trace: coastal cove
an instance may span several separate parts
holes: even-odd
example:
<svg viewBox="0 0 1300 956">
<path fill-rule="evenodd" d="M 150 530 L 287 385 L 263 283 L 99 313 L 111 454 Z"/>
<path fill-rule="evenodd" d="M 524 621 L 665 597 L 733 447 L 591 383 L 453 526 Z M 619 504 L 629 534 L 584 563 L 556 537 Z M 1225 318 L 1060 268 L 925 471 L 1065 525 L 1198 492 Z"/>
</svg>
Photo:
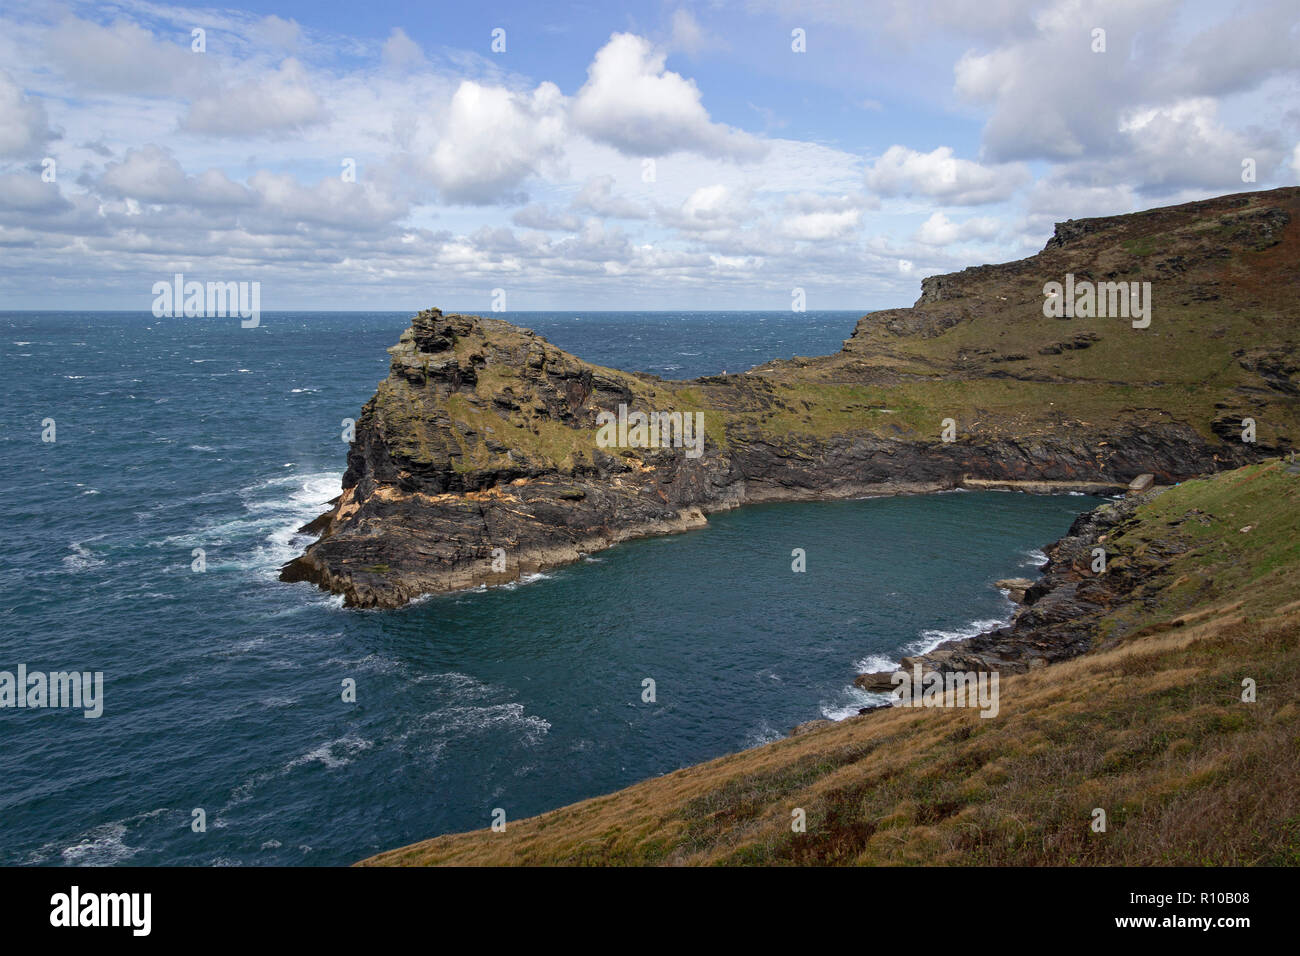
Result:
<svg viewBox="0 0 1300 956">
<path fill-rule="evenodd" d="M 344 611 L 337 597 L 275 579 L 279 566 L 311 539 L 294 533 L 338 493 L 343 452 L 337 422 L 358 409 L 383 373 L 385 353 L 409 315 L 265 315 L 258 331 L 207 322 L 102 313 L 3 317 L 18 373 L 7 398 L 14 421 L 40 420 L 51 382 L 63 389 L 59 442 L 46 457 L 12 454 L 20 484 L 52 489 L 40 504 L 4 498 L 7 525 L 21 530 L 0 560 L 9 591 L 2 651 L 11 668 L 104 671 L 103 716 L 56 710 L 12 712 L 0 767 L 5 863 L 341 864 L 427 836 L 484 826 L 496 806 L 516 819 L 780 737 L 808 719 L 848 716 L 877 698 L 851 686 L 856 674 L 938 642 L 1003 622 L 1014 608 L 992 582 L 1033 573 L 1042 553 L 1094 499 L 981 491 L 813 503 L 759 504 L 711 516 L 707 526 L 687 533 L 628 542 L 524 583 L 428 598 L 395 612 Z M 742 364 L 735 331 L 743 322 L 767 351 L 751 358 L 827 350 L 857 316 L 720 314 L 528 316 L 524 321 L 611 364 L 631 363 L 652 337 L 673 353 L 657 360 L 699 376 Z M 357 704 L 339 699 L 344 678 L 357 680 Z M 207 811 L 207 833 L 189 830 L 196 806 Z M 793 548 L 806 550 L 806 572 L 791 571 Z M 656 680 L 656 703 L 641 701 L 646 677 Z M 194 548 L 206 550 L 206 572 L 192 571 Z M 189 609 L 181 622 L 162 613 L 179 601 Z"/>
</svg>

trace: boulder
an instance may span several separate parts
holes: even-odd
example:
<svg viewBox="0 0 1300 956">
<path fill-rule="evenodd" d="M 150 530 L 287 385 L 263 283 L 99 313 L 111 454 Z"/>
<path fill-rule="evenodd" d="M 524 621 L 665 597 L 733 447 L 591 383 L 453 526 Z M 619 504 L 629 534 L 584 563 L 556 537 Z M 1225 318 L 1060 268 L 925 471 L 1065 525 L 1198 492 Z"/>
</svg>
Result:
<svg viewBox="0 0 1300 956">
<path fill-rule="evenodd" d="M 1145 473 L 1138 476 L 1131 481 L 1128 487 L 1129 493 L 1135 495 L 1146 491 L 1152 487 L 1154 483 L 1154 475 L 1149 473 Z"/>
</svg>

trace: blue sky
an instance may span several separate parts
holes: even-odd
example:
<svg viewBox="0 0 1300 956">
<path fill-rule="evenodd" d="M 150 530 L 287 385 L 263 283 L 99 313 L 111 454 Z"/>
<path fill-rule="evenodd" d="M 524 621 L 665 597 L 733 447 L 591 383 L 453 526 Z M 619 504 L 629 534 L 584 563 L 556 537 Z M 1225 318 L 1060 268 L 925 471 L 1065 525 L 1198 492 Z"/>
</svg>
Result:
<svg viewBox="0 0 1300 956">
<path fill-rule="evenodd" d="M 1300 168 L 1300 15 L 1294 2 L 1184 3 L 1162 0 L 808 2 L 466 3 L 256 3 L 227 7 L 9 0 L 0 26 L 0 308 L 149 308 L 152 284 L 180 272 L 193 279 L 261 282 L 263 308 L 490 309 L 494 290 L 505 290 L 507 309 L 788 308 L 797 287 L 813 309 L 871 309 L 912 303 L 922 276 L 1022 257 L 1041 249 L 1055 222 L 1297 182 Z M 492 50 L 495 29 L 505 30 L 505 51 Z M 205 30 L 203 50 L 193 50 L 192 29 Z"/>
</svg>

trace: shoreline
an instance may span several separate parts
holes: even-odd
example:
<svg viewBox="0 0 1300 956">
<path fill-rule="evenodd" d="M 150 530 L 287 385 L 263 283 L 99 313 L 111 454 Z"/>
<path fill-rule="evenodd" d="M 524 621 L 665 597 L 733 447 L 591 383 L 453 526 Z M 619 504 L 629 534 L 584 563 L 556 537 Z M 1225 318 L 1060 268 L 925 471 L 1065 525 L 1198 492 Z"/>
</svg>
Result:
<svg viewBox="0 0 1300 956">
<path fill-rule="evenodd" d="M 627 541 L 675 534 L 706 527 L 708 516 L 754 505 L 828 502 L 911 495 L 943 494 L 958 491 L 996 491 L 1043 495 L 1073 494 L 1102 496 L 1124 492 L 1128 485 L 1119 481 L 1025 480 L 963 478 L 959 481 L 850 483 L 831 489 L 771 489 L 746 487 L 744 500 L 725 500 L 710 506 L 683 507 L 674 518 L 629 525 L 562 544 L 522 551 L 511 558 L 512 569 L 502 572 L 491 571 L 490 561 L 440 572 L 413 573 L 394 583 L 388 595 L 377 591 L 359 596 L 362 600 L 373 598 L 372 604 L 351 599 L 353 584 L 313 561 L 311 547 L 282 567 L 281 581 L 308 582 L 325 591 L 343 595 L 345 608 L 395 609 L 427 597 L 507 584 L 574 563 Z M 345 521 L 354 508 L 347 490 L 334 500 L 333 507 L 297 530 L 302 534 L 318 534 L 315 544 L 327 537 L 336 522 Z"/>
</svg>

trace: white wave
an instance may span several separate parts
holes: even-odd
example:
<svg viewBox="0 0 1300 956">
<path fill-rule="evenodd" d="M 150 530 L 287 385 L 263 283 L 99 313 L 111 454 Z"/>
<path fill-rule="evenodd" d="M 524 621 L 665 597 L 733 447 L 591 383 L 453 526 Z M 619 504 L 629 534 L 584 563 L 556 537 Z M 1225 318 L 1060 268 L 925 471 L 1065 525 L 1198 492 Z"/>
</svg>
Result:
<svg viewBox="0 0 1300 956">
<path fill-rule="evenodd" d="M 552 576 L 539 572 L 522 575 L 518 580 L 509 582 L 496 586 L 506 590 L 513 590 L 522 585 L 526 585 L 538 582 L 544 580 L 549 580 Z"/>
<path fill-rule="evenodd" d="M 1025 567 L 1033 567 L 1040 568 L 1047 564 L 1049 558 L 1041 549 L 1035 548 L 1024 553 L 1028 560 L 1021 562 L 1020 566 Z"/>
<path fill-rule="evenodd" d="M 289 770 L 317 761 L 330 769 L 336 769 L 350 764 L 356 755 L 370 749 L 374 743 L 351 733 L 342 737 L 321 744 L 302 756 L 295 758 L 286 765 L 285 769 Z"/>
<path fill-rule="evenodd" d="M 440 725 L 441 730 L 455 739 L 470 733 L 479 733 L 502 727 L 520 731 L 526 744 L 535 744 L 552 729 L 550 722 L 538 716 L 525 714 L 523 704 L 515 702 L 483 706 L 470 706 L 458 705 L 445 708 L 429 716 Z"/>
<path fill-rule="evenodd" d="M 297 530 L 324 511 L 328 502 L 340 493 L 342 475 L 336 471 L 294 475 L 283 474 L 257 482 L 238 491 L 245 512 L 184 534 L 170 536 L 155 544 L 165 548 L 206 548 L 209 569 L 228 568 L 255 572 L 274 578 L 283 564 L 298 555 L 312 538 Z"/>
<path fill-rule="evenodd" d="M 61 850 L 60 855 L 65 865 L 80 866 L 109 866 L 130 858 L 137 853 L 138 849 L 127 846 L 124 841 L 127 831 L 126 825 L 119 823 L 104 824 L 92 830 L 77 843 Z"/>
<path fill-rule="evenodd" d="M 888 658 L 883 655 L 870 655 L 858 661 L 855 665 L 860 673 L 874 673 L 896 670 L 900 662 Z"/>
<path fill-rule="evenodd" d="M 743 749 L 749 749 L 771 743 L 784 738 L 787 735 L 772 727 L 765 720 L 761 727 L 747 737 Z"/>
<path fill-rule="evenodd" d="M 853 685 L 849 685 L 841 690 L 839 700 L 829 702 L 823 701 L 820 706 L 821 715 L 825 718 L 837 722 L 859 714 L 860 708 L 887 702 L 891 695 L 867 692 Z"/>
<path fill-rule="evenodd" d="M 107 563 L 104 559 L 98 558 L 80 542 L 72 541 L 69 546 L 73 553 L 63 558 L 63 564 L 70 572 L 77 573 L 103 566 Z"/>
<path fill-rule="evenodd" d="M 52 853 L 57 851 L 64 864 L 74 866 L 110 866 L 129 859 L 139 852 L 139 848 L 128 846 L 125 840 L 130 828 L 137 823 L 154 819 L 160 815 L 169 812 L 169 808 L 160 808 L 119 820 L 97 825 L 75 836 L 72 843 L 60 848 L 60 842 L 47 843 L 29 857 L 29 862 L 36 864 L 45 863 Z"/>
<path fill-rule="evenodd" d="M 278 697 L 273 696 L 260 701 L 261 706 L 268 709 L 277 709 L 291 706 L 299 702 L 300 698 L 284 696 Z"/>
<path fill-rule="evenodd" d="M 1009 616 L 1005 618 L 985 619 L 973 621 L 954 630 L 928 629 L 921 632 L 919 640 L 905 648 L 905 656 L 912 656 L 927 653 L 947 641 L 971 638 L 983 633 L 1005 626 L 1010 620 Z"/>
</svg>

